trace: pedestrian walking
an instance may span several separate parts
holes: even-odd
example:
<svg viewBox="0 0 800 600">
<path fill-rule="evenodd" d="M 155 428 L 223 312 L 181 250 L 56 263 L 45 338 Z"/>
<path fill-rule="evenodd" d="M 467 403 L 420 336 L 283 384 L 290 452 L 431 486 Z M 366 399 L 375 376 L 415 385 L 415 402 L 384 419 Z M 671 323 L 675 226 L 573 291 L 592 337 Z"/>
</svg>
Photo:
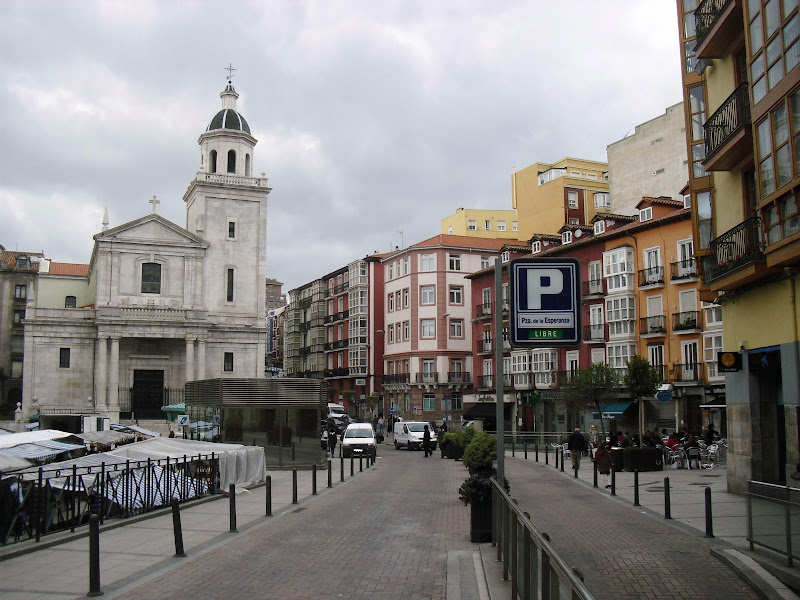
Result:
<svg viewBox="0 0 800 600">
<path fill-rule="evenodd" d="M 381 437 L 382 438 L 383 438 L 384 428 L 384 420 L 383 415 L 381 412 L 378 417 L 378 421 L 379 433 Z"/>
<path fill-rule="evenodd" d="M 610 488 L 612 462 L 608 444 L 602 443 L 598 448 L 595 454 L 595 460 L 598 472 L 604 476 L 605 488 Z"/>
<path fill-rule="evenodd" d="M 423 441 L 423 449 L 425 453 L 424 456 L 426 458 L 432 455 L 431 446 L 431 434 L 430 427 L 427 425 L 424 426 Z"/>
<path fill-rule="evenodd" d="M 586 442 L 584 437 L 579 428 L 575 428 L 574 432 L 569 437 L 567 446 L 570 452 L 573 470 L 579 468 L 581 456 L 586 449 Z"/>
<path fill-rule="evenodd" d="M 327 440 L 328 438 L 328 446 L 331 458 L 332 458 L 336 455 L 334 454 L 337 441 L 337 434 L 335 426 L 329 425 L 328 435 Z"/>
</svg>

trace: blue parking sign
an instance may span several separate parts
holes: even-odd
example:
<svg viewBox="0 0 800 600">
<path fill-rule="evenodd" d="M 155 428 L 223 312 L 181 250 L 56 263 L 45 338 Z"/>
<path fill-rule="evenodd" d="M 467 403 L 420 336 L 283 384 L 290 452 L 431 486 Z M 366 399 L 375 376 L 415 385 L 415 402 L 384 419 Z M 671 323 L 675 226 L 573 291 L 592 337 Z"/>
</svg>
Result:
<svg viewBox="0 0 800 600">
<path fill-rule="evenodd" d="M 548 257 L 517 259 L 510 263 L 510 321 L 511 337 L 510 342 L 513 347 L 552 347 L 578 344 L 581 340 L 580 272 L 578 259 Z"/>
</svg>

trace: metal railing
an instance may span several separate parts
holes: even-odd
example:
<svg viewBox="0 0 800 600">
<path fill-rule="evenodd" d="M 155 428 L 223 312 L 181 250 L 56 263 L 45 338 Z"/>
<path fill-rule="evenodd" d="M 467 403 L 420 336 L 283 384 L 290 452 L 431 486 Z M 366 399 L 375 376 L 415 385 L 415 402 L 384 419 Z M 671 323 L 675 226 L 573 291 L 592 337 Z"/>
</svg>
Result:
<svg viewBox="0 0 800 600">
<path fill-rule="evenodd" d="M 401 373 L 399 374 L 388 374 L 383 376 L 383 384 L 408 384 L 410 380 L 410 373 Z"/>
<path fill-rule="evenodd" d="M 476 317 L 488 316 L 492 316 L 492 303 L 491 302 L 487 303 L 484 303 L 476 305 L 475 314 Z"/>
<path fill-rule="evenodd" d="M 416 373 L 416 383 L 438 383 L 438 372 L 434 372 L 430 373 L 422 372 L 424 373 Z"/>
<path fill-rule="evenodd" d="M 774 551 L 788 558 L 788 566 L 792 567 L 795 558 L 800 558 L 800 538 L 800 532 L 796 520 L 800 514 L 800 489 L 749 480 L 746 493 L 747 503 L 747 537 L 751 552 L 756 544 Z"/>
<path fill-rule="evenodd" d="M 674 262 L 670 264 L 671 274 L 671 280 L 676 280 L 694 278 L 698 276 L 696 260 L 693 258 L 692 258 L 681 261 Z"/>
<path fill-rule="evenodd" d="M 742 83 L 734 91 L 705 123 L 704 128 L 706 156 L 710 156 L 714 151 L 725 143 L 738 128 L 750 124 L 751 118 L 749 99 L 749 83 Z"/>
<path fill-rule="evenodd" d="M 711 241 L 709 245 L 710 254 L 702 258 L 702 275 L 705 283 L 712 282 L 742 267 L 763 259 L 760 230 L 760 218 L 756 216 L 748 219 Z"/>
<path fill-rule="evenodd" d="M 548 540 L 533 526 L 528 515 L 524 513 L 516 506 L 507 492 L 498 485 L 497 480 L 492 478 L 492 539 L 496 547 L 496 559 L 502 562 L 503 579 L 511 581 L 511 599 L 541 598 L 545 600 L 557 600 L 561 598 L 569 598 L 573 600 L 593 600 L 593 596 L 567 563 L 561 557 L 550 544 Z"/>
<path fill-rule="evenodd" d="M 607 324 L 591 324 L 584 326 L 584 335 L 583 337 L 584 341 L 608 341 Z"/>
<path fill-rule="evenodd" d="M 480 354 L 485 354 L 493 351 L 492 339 L 482 339 L 477 341 L 477 352 Z"/>
<path fill-rule="evenodd" d="M 657 316 L 641 317 L 640 320 L 640 328 L 639 326 L 640 335 L 655 334 L 664 334 L 666 331 L 664 315 L 655 315 Z"/>
<path fill-rule="evenodd" d="M 698 363 L 691 363 L 675 364 L 674 373 L 675 371 L 674 383 L 698 382 L 703 381 L 703 371 L 704 363 L 696 362 Z"/>
<path fill-rule="evenodd" d="M 705 34 L 711 27 L 716 18 L 728 2 L 733 0 L 703 0 L 698 6 L 694 13 L 695 17 L 696 40 L 699 42 Z"/>
<path fill-rule="evenodd" d="M 131 419 L 161 419 L 165 418 L 166 413 L 161 411 L 161 406 L 176 404 L 184 402 L 184 388 L 163 388 L 162 396 L 162 400 L 158 407 L 154 406 L 146 408 L 140 407 L 137 408 L 133 407 L 134 387 L 119 387 L 117 394 L 118 405 L 121 413 L 129 413 Z"/>
<path fill-rule="evenodd" d="M 447 379 L 448 383 L 453 383 L 470 384 L 472 380 L 471 379 L 471 373 L 467 372 L 457 371 L 459 372 L 447 372 Z"/>
<path fill-rule="evenodd" d="M 31 539 L 39 540 L 42 535 L 68 529 L 74 532 L 75 528 L 87 524 L 90 515 L 95 512 L 102 519 L 117 516 L 131 516 L 169 505 L 173 497 L 180 501 L 217 492 L 218 455 L 212 453 L 174 459 L 145 460 L 133 461 L 119 457 L 117 462 L 103 462 L 90 466 L 79 466 L 75 463 L 27 470 L 8 476 L 0 476 L 0 504 L 5 508 L 0 513 L 0 540 L 3 545 Z"/>
<path fill-rule="evenodd" d="M 601 279 L 584 281 L 581 284 L 581 290 L 582 296 L 604 295 L 606 290 L 605 279 Z"/>
<path fill-rule="evenodd" d="M 699 311 L 683 311 L 685 312 L 673 313 L 672 316 L 672 327 L 673 331 L 682 331 L 700 329 L 700 315 Z"/>
<path fill-rule="evenodd" d="M 652 285 L 664 285 L 664 270 L 663 266 L 655 266 L 654 267 L 650 267 L 638 271 L 638 285 L 641 287 Z"/>
</svg>

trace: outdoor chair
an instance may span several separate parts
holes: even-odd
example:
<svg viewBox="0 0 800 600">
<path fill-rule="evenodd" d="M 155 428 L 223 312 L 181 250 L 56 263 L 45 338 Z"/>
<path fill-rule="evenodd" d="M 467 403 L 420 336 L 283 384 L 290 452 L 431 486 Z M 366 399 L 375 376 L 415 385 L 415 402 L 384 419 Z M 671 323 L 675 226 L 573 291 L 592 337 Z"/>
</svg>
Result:
<svg viewBox="0 0 800 600">
<path fill-rule="evenodd" d="M 701 449 L 698 447 L 690 447 L 685 450 L 686 454 L 686 460 L 688 468 L 691 469 L 692 467 L 692 462 L 694 461 L 697 469 L 701 468 Z"/>
</svg>

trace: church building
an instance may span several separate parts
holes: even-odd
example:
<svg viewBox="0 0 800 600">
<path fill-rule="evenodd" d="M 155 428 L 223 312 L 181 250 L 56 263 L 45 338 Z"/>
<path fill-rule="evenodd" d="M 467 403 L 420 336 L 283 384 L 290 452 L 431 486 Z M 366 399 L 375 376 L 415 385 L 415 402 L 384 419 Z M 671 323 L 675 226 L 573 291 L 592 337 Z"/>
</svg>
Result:
<svg viewBox="0 0 800 600">
<path fill-rule="evenodd" d="M 237 94 L 230 81 L 221 93 L 222 105 L 200 137 L 201 168 L 185 192 L 186 222 L 182 227 L 157 214 L 158 201 L 154 196 L 150 214 L 110 229 L 106 215 L 101 232 L 94 236 L 94 246 L 87 270 L 64 275 L 64 269 L 51 270 L 49 260 L 41 261 L 38 278 L 31 284 L 24 323 L 23 409 L 26 419 L 39 412 L 42 426 L 74 429 L 79 415 L 94 414 L 112 419 L 164 419 L 161 405 L 181 401 L 185 382 L 213 378 L 263 378 L 266 346 L 265 297 L 267 198 L 270 191 L 266 177 L 252 177 L 256 141 L 245 118 L 236 109 Z"/>
</svg>

